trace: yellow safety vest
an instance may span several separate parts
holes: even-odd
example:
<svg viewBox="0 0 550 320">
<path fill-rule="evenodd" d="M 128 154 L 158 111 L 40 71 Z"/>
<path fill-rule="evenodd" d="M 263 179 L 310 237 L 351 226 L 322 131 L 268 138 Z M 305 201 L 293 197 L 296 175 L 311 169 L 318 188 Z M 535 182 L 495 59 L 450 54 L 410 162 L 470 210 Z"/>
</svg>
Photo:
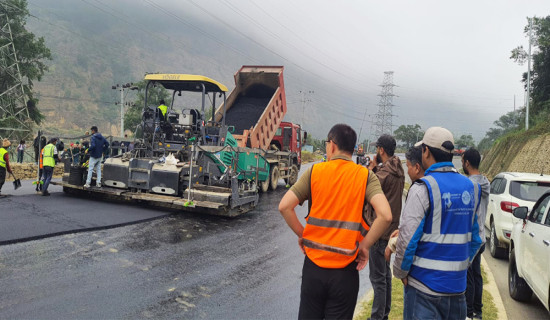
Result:
<svg viewBox="0 0 550 320">
<path fill-rule="evenodd" d="M 44 148 L 43 161 L 43 166 L 55 167 L 54 153 L 55 145 L 54 145 L 50 143 Z"/>
<path fill-rule="evenodd" d="M 159 108 L 162 113 L 163 117 L 167 116 L 166 115 L 167 110 L 167 106 L 163 104 L 162 104 L 158 106 L 158 110 Z"/>
<path fill-rule="evenodd" d="M 2 167 L 6 168 L 6 162 L 4 160 L 4 155 L 9 152 L 6 149 L 2 147 L 1 149 L 0 147 L 0 167 Z"/>
</svg>

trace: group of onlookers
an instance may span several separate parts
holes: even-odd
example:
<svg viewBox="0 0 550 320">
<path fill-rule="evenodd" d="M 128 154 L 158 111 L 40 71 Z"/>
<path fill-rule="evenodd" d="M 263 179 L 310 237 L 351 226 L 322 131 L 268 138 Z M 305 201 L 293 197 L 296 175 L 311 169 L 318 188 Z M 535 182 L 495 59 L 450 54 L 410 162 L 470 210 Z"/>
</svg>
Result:
<svg viewBox="0 0 550 320">
<path fill-rule="evenodd" d="M 480 255 L 483 251 L 485 239 L 483 227 L 487 205 L 489 181 L 479 173 L 480 156 L 476 149 L 469 149 L 462 155 L 462 167 L 467 177 L 459 173 L 452 163 L 454 144 L 453 133 L 442 127 L 429 127 L 421 141 L 405 154 L 407 170 L 412 182 L 403 204 L 405 176 L 401 160 L 395 155 L 396 141 L 391 135 L 381 135 L 376 142 L 376 155 L 367 168 L 351 161 L 357 136 L 352 128 L 344 124 L 337 124 L 329 132 L 325 144 L 328 161 L 311 166 L 281 200 L 278 208 L 286 222 L 298 237 L 299 248 L 305 255 L 303 269 L 298 319 L 351 319 L 354 313 L 359 286 L 359 271 L 369 264 L 369 276 L 374 292 L 371 319 L 387 319 L 391 309 L 392 277 L 400 279 L 404 286 L 403 319 L 481 319 L 482 305 L 482 282 L 480 270 Z M 294 208 L 308 200 L 308 212 L 305 227 L 298 218 Z M 391 253 L 395 253 L 392 275 L 390 264 Z"/>
</svg>

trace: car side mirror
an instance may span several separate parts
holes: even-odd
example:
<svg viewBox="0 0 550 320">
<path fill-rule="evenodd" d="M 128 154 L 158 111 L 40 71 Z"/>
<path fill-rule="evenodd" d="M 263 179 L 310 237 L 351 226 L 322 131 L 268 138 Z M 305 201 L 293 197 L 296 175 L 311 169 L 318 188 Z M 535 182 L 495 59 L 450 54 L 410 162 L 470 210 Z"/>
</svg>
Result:
<svg viewBox="0 0 550 320">
<path fill-rule="evenodd" d="M 518 207 L 513 209 L 513 213 L 514 217 L 521 219 L 526 219 L 527 217 L 528 212 L 528 208 L 526 207 Z"/>
<path fill-rule="evenodd" d="M 303 139 L 303 143 L 301 144 L 306 144 L 307 142 L 307 133 L 308 132 L 304 131 Z"/>
</svg>

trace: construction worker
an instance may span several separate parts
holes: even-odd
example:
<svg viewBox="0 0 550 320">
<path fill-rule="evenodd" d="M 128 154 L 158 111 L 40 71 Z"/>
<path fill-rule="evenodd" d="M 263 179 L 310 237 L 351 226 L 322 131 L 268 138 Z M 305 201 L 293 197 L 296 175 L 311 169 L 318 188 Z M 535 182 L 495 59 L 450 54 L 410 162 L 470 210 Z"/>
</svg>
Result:
<svg viewBox="0 0 550 320">
<path fill-rule="evenodd" d="M 161 120 L 165 121 L 166 119 L 166 115 L 168 107 L 165 104 L 164 98 L 160 100 L 160 104 L 157 108 L 159 111 L 159 116 L 161 119 Z M 162 114 L 162 117 L 160 117 L 161 116 Z"/>
<path fill-rule="evenodd" d="M 43 175 L 44 183 L 42 187 L 42 196 L 50 196 L 50 193 L 48 191 L 48 187 L 52 178 L 55 165 L 58 154 L 56 146 L 58 139 L 53 137 L 44 148 L 43 153 Z"/>
<path fill-rule="evenodd" d="M 6 178 L 6 172 L 12 174 L 11 168 L 9 162 L 9 155 L 8 150 L 11 145 L 10 141 L 6 139 L 4 139 L 2 143 L 2 147 L 0 149 L 0 196 L 1 194 L 1 190 Z"/>
<path fill-rule="evenodd" d="M 90 144 L 90 148 L 88 150 L 89 155 L 90 155 L 87 178 L 84 187 L 88 188 L 91 186 L 92 176 L 95 167 L 97 174 L 96 186 L 101 188 L 101 162 L 103 154 L 109 146 L 109 144 L 105 138 L 98 132 L 98 128 L 96 126 L 92 126 L 91 129 L 92 135 Z"/>
<path fill-rule="evenodd" d="M 325 143 L 328 161 L 314 165 L 300 177 L 298 181 L 284 196 L 279 205 L 279 210 L 286 222 L 298 237 L 298 243 L 301 250 L 306 255 L 303 266 L 299 313 L 298 319 L 352 319 L 359 289 L 359 271 L 365 267 L 368 261 L 369 249 L 382 235 L 393 219 L 388 201 L 382 191 L 378 178 L 366 168 L 356 164 L 351 160 L 357 136 L 352 128 L 344 124 L 337 124 L 331 128 Z M 305 228 L 296 215 L 295 207 L 307 200 L 310 207 Z M 367 202 L 376 209 L 377 217 L 369 228 L 365 216 Z"/>
<path fill-rule="evenodd" d="M 36 182 L 36 189 L 34 189 L 38 192 L 40 192 L 42 191 L 43 179 L 43 164 L 44 148 L 42 148 L 40 152 L 39 161 L 39 166 L 38 179 Z"/>
</svg>

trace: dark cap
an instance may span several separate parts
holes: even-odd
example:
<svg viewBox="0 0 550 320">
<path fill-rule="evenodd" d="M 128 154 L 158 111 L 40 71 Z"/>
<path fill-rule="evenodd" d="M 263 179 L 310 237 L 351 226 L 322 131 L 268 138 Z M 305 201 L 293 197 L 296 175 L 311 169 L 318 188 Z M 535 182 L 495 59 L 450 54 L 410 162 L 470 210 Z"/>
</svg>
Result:
<svg viewBox="0 0 550 320">
<path fill-rule="evenodd" d="M 384 148 L 385 152 L 390 155 L 393 155 L 394 152 L 396 147 L 396 141 L 391 135 L 387 134 L 382 134 L 378 139 L 375 146 Z"/>
</svg>

